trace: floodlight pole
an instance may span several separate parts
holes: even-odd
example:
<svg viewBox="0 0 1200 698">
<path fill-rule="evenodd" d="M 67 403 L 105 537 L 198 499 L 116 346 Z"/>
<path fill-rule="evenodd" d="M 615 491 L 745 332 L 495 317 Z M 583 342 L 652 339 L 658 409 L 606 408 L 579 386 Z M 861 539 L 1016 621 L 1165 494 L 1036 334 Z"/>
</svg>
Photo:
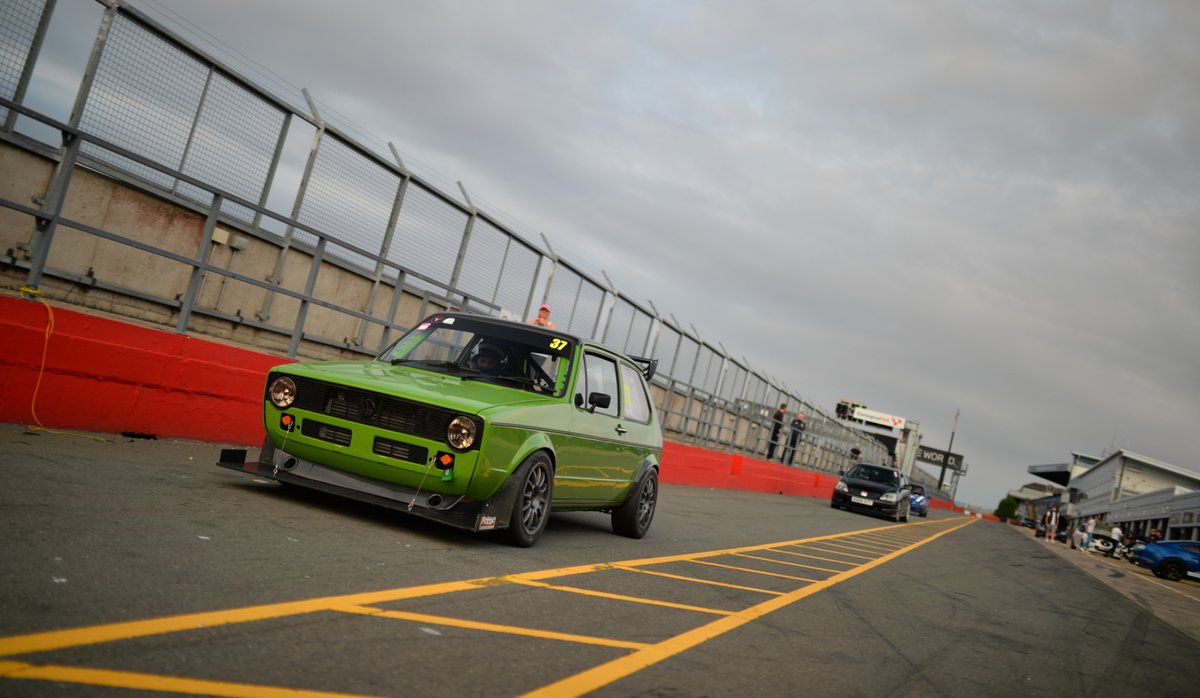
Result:
<svg viewBox="0 0 1200 698">
<path fill-rule="evenodd" d="M 947 459 L 952 452 L 952 448 L 958 419 L 959 418 L 960 410 L 956 409 L 956 413 L 952 427 L 952 431 L 947 449 Z M 939 475 L 938 489 L 942 490 L 945 477 L 946 467 L 944 464 Z"/>
</svg>

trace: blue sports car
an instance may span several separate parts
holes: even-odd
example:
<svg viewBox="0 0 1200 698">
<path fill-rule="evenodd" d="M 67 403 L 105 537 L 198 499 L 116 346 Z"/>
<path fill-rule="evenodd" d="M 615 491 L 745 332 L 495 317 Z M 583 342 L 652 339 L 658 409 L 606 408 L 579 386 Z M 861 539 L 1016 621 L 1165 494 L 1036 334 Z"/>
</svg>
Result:
<svg viewBox="0 0 1200 698">
<path fill-rule="evenodd" d="M 910 513 L 918 515 L 922 517 L 927 517 L 928 513 L 928 499 L 924 486 L 913 483 L 910 495 Z"/>
<path fill-rule="evenodd" d="M 1140 542 L 1134 545 L 1130 554 L 1131 561 L 1150 570 L 1157 576 L 1173 581 L 1178 581 L 1188 577 L 1200 580 L 1200 541 L 1163 541 L 1155 543 Z"/>
</svg>

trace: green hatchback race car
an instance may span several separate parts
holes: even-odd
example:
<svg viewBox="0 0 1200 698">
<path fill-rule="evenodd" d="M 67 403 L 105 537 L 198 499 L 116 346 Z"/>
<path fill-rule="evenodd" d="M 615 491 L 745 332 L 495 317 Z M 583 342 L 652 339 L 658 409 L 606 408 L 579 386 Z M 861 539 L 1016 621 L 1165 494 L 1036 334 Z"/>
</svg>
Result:
<svg viewBox="0 0 1200 698">
<path fill-rule="evenodd" d="M 518 547 L 535 545 L 545 529 L 550 511 L 588 510 L 610 512 L 614 532 L 633 538 L 643 538 L 652 523 L 657 501 L 663 430 L 647 387 L 658 362 L 632 357 L 552 329 L 461 313 L 441 313 L 426 318 L 372 361 L 320 361 L 280 365 L 269 372 L 262 401 L 266 436 L 258 461 L 247 461 L 245 450 L 223 450 L 220 466 L 381 505 L 473 531 L 500 530 Z"/>
</svg>

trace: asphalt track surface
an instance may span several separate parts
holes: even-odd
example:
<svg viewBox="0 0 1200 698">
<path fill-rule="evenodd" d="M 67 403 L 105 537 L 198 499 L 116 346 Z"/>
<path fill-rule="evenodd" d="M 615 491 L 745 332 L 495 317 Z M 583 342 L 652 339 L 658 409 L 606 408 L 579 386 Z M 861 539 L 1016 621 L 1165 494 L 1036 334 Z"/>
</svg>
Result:
<svg viewBox="0 0 1200 698">
<path fill-rule="evenodd" d="M 876 696 L 1196 695 L 1200 680 L 1200 583 L 1163 583 L 1128 565 L 1035 540 L 1025 529 L 938 512 L 904 525 L 829 508 L 827 502 L 804 498 L 664 485 L 654 526 L 641 542 L 613 536 L 604 514 L 555 515 L 538 546 L 524 550 L 386 510 L 286 488 L 214 466 L 219 445 L 56 433 L 0 426 L 0 696 L 220 695 L 225 696 L 570 696 Z"/>
</svg>

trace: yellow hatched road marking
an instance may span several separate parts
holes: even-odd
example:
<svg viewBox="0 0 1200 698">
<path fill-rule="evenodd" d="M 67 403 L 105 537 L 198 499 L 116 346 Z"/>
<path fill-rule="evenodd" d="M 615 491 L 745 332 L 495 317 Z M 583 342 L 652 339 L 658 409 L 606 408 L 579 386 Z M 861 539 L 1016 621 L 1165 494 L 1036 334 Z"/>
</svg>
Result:
<svg viewBox="0 0 1200 698">
<path fill-rule="evenodd" d="M 972 518 L 907 546 L 855 567 L 855 563 L 780 548 L 790 546 L 849 557 L 862 557 L 843 552 L 804 547 L 820 542 L 827 544 L 866 534 L 882 534 L 898 531 L 894 526 L 737 548 L 535 571 L 500 577 L 492 577 L 247 607 L 4 637 L 0 637 L 0 657 L 46 651 L 235 624 L 262 621 L 324 611 L 338 611 L 536 637 L 630 649 L 631 654 L 534 691 L 531 695 L 579 695 L 611 682 L 881 564 L 978 520 Z M 519 584 L 723 616 L 716 621 L 656 644 L 630 642 L 380 609 L 371 605 L 500 586 L 507 584 Z M 42 665 L 0 660 L 0 679 L 33 679 L 175 693 L 252 698 L 350 696 L 346 694 L 68 666 Z M 540 583 L 546 580 L 607 570 L 620 570 L 764 594 L 775 598 L 743 610 L 733 612 Z M 743 571 L 808 581 L 807 587 L 788 593 L 686 577 L 642 568 L 674 562 L 697 562 L 713 557 L 735 555 L 802 567 L 808 566 L 745 554 L 757 552 L 770 552 L 821 560 L 850 567 L 843 571 L 812 567 L 835 575 L 821 582 L 749 569 Z M 905 526 L 905 533 L 916 533 L 915 527 L 944 524 L 944 520 Z"/>
<path fill-rule="evenodd" d="M 555 585 L 514 577 L 504 578 L 516 584 L 563 592 L 610 599 L 625 602 L 637 603 L 656 606 L 717 615 L 729 615 L 733 612 L 723 610 L 639 597 L 630 596 L 575 587 Z"/>
<path fill-rule="evenodd" d="M 870 553 L 869 557 L 880 554 L 881 547 L 869 545 L 861 541 L 840 541 L 839 547 L 859 552 Z M 887 548 L 882 549 L 890 551 L 904 546 L 903 545 Z"/>
<path fill-rule="evenodd" d="M 894 549 L 902 547 L 911 541 L 906 539 L 899 542 L 898 543 L 896 538 L 879 536 L 860 536 L 865 541 L 875 543 L 887 548 Z"/>
<path fill-rule="evenodd" d="M 866 560 L 876 559 L 872 556 L 861 555 L 840 550 L 830 550 L 809 546 L 805 546 L 805 549 L 809 549 L 825 553 L 839 555 L 847 557 Z M 826 544 L 830 544 L 827 541 Z M 838 546 L 832 546 L 836 548 Z"/>
<path fill-rule="evenodd" d="M 695 563 L 754 574 L 763 575 L 787 579 L 797 581 L 812 582 L 819 581 L 811 579 L 796 576 L 737 566 L 714 562 L 706 560 L 697 560 Z"/>
<path fill-rule="evenodd" d="M 781 549 L 776 551 L 785 554 L 808 558 L 820 560 L 827 562 L 853 567 L 856 563 L 844 560 L 837 559 L 818 556 L 806 553 L 784 550 Z"/>
<path fill-rule="evenodd" d="M 979 520 L 973 518 L 954 526 L 943 530 L 925 539 L 823 581 L 814 583 L 794 591 L 766 601 L 729 617 L 718 619 L 708 624 L 665 640 L 647 649 L 627 655 L 524 694 L 523 698 L 559 698 L 581 696 L 678 654 L 759 618 L 883 564 L 956 530 Z"/>
<path fill-rule="evenodd" d="M 184 678 L 161 675 L 54 665 L 34 665 L 16 662 L 0 661 L 0 677 L 16 679 L 31 679 L 110 687 L 194 695 L 217 696 L 223 698 L 365 698 L 354 694 L 339 693 Z"/>
<path fill-rule="evenodd" d="M 650 645 L 644 643 L 625 641 L 522 627 L 410 612 L 380 609 L 371 607 L 347 605 L 332 607 L 333 611 L 410 621 L 444 626 L 564 641 L 628 649 L 644 649 Z"/>
<path fill-rule="evenodd" d="M 841 570 L 833 570 L 795 562 L 791 562 L 767 557 L 744 554 L 738 554 L 738 556 L 770 563 L 774 564 L 790 566 L 805 569 L 835 573 Z"/>
<path fill-rule="evenodd" d="M 782 592 L 720 582 L 650 570 L 642 569 L 638 567 L 628 567 L 617 565 L 616 568 L 638 573 L 707 585 L 736 589 L 746 591 L 779 596 Z"/>
<path fill-rule="evenodd" d="M 284 603 L 176 616 L 0 638 L 0 656 L 6 656 L 58 649 L 224 625 L 266 620 L 327 610 L 334 604 L 373 604 L 480 588 L 480 584 L 469 580 L 445 583 Z"/>
</svg>

